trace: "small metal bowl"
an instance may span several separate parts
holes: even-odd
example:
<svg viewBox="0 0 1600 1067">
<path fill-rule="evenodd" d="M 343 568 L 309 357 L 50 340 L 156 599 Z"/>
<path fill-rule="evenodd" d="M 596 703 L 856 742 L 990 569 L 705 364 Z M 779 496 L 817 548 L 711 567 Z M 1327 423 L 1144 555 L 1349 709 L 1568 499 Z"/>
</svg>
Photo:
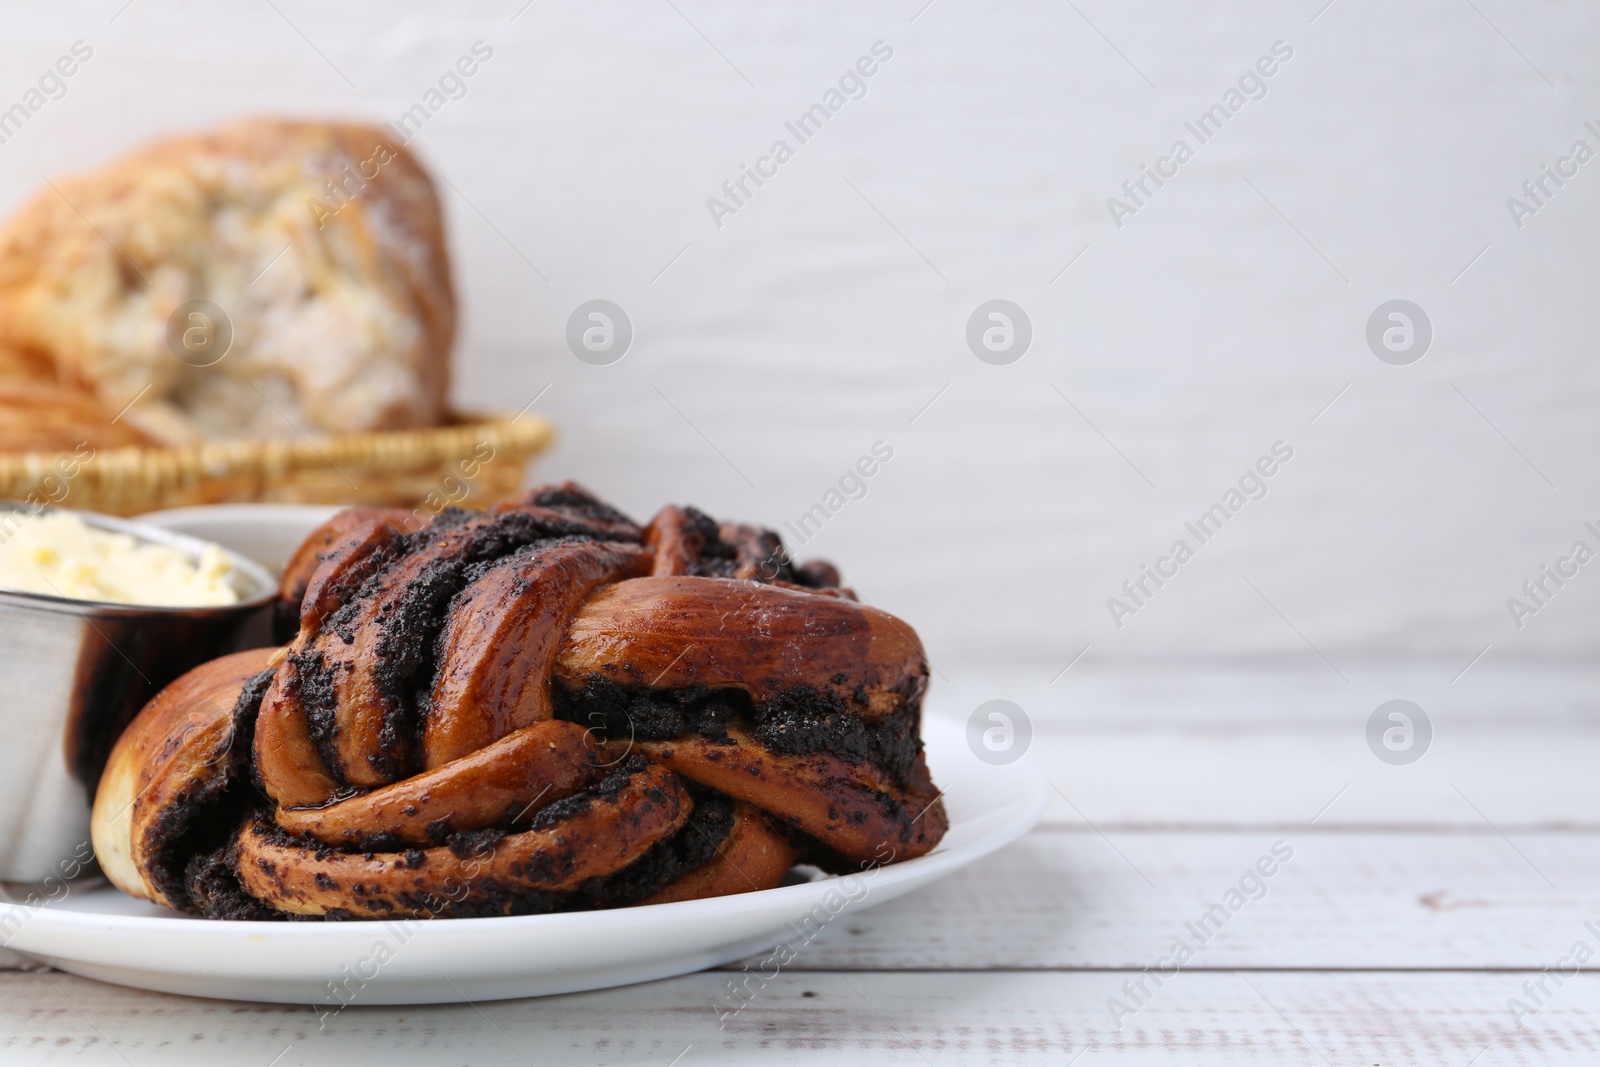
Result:
<svg viewBox="0 0 1600 1067">
<path fill-rule="evenodd" d="M 89 815 L 94 789 L 117 736 L 151 697 L 186 670 L 237 648 L 240 632 L 263 633 L 277 584 L 263 566 L 225 548 L 240 601 L 231 605 L 169 607 L 116 604 L 0 589 L 0 853 L 0 881 L 40 882 L 81 867 L 89 854 Z M 197 559 L 209 543 L 159 528 L 80 511 L 35 508 L 16 502 L 0 502 L 0 540 L 7 535 L 5 513 L 68 511 L 93 528 L 130 535 L 139 541 L 169 546 Z"/>
</svg>

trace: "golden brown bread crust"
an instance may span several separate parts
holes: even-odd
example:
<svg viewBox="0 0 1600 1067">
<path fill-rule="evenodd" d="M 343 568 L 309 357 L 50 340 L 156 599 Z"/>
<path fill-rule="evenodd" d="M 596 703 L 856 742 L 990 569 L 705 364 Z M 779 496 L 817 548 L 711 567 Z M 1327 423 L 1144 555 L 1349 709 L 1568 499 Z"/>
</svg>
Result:
<svg viewBox="0 0 1600 1067">
<path fill-rule="evenodd" d="M 107 449 L 155 444 L 154 439 L 123 420 L 112 421 L 117 412 L 109 410 L 92 393 L 48 380 L 14 376 L 0 378 L 0 452 L 72 452 L 85 446 L 96 451 Z"/>
<path fill-rule="evenodd" d="M 598 782 L 604 761 L 597 754 L 588 732 L 576 724 L 548 719 L 513 732 L 449 764 L 369 791 L 319 806 L 279 807 L 273 819 L 281 829 L 339 847 L 364 849 L 380 841 L 388 846 L 422 847 L 432 844 L 435 836 L 500 826 L 521 828 L 542 806 L 558 801 Z"/>
<path fill-rule="evenodd" d="M 549 685 L 552 665 L 573 613 L 597 587 L 641 574 L 650 561 L 639 545 L 558 544 L 532 553 L 514 555 L 508 563 L 491 568 L 452 599 L 450 618 L 441 634 L 421 742 L 421 765 L 430 769 L 448 765 L 504 734 L 554 716 Z"/>
<path fill-rule="evenodd" d="M 645 765 L 615 792 L 556 824 L 502 836 L 476 854 L 444 846 L 404 852 L 349 852 L 309 848 L 299 841 L 285 840 L 277 829 L 256 818 L 239 833 L 237 871 L 247 895 L 282 912 L 304 915 L 355 912 L 351 917 L 433 917 L 451 909 L 479 913 L 500 912 L 503 898 L 519 893 L 570 893 L 589 880 L 612 875 L 640 857 L 648 848 L 684 827 L 693 805 L 681 780 L 658 766 Z"/>
<path fill-rule="evenodd" d="M 230 757 L 236 741 L 235 710 L 245 685 L 279 656 L 279 649 L 258 649 L 226 656 L 199 666 L 170 684 L 149 702 L 117 742 L 98 787 L 92 821 L 92 836 L 96 856 L 108 878 L 129 893 L 175 908 L 185 907 L 180 875 L 186 858 L 175 851 L 179 841 L 203 814 L 200 809 L 227 787 L 240 768 Z"/>
<path fill-rule="evenodd" d="M 261 674 L 259 659 L 188 676 L 150 705 L 119 745 L 96 809 L 107 851 L 131 857 L 106 869 L 125 890 L 212 916 L 329 915 L 340 917 L 478 915 L 672 901 L 777 886 L 798 856 L 838 870 L 924 855 L 943 837 L 948 819 L 920 748 L 920 714 L 928 670 L 919 641 L 904 624 L 833 589 L 802 584 L 830 571 L 763 566 L 777 539 L 683 509 L 666 509 L 646 532 L 571 483 L 529 490 L 484 513 L 450 511 L 423 530 L 401 534 L 378 512 L 342 514 L 306 541 L 285 584 L 302 625 Z M 210 836 L 172 831 L 173 817 L 134 808 L 161 833 L 112 820 L 107 811 L 134 787 L 188 826 L 208 803 Z M 755 568 L 774 572 L 769 583 L 738 576 Z"/>
<path fill-rule="evenodd" d="M 263 703 L 255 744 L 262 777 L 275 801 L 290 806 L 323 803 L 340 785 L 373 788 L 391 781 L 391 767 L 410 758 L 410 739 L 392 734 L 391 723 L 404 712 L 405 695 L 394 690 L 382 673 L 389 666 L 378 647 L 390 632 L 396 603 L 443 569 L 487 539 L 513 514 L 530 522 L 561 521 L 555 512 L 530 504 L 475 517 L 442 531 L 405 554 L 389 553 L 388 566 L 373 574 L 339 626 L 321 626 L 319 612 L 355 590 L 329 590 L 320 577 L 307 584 L 319 604 L 309 616 L 302 607 L 302 628 L 291 645 L 289 666 L 274 682 Z M 635 572 L 646 563 L 638 546 L 591 543 L 582 547 L 560 546 L 510 569 L 487 572 L 468 587 L 448 590 L 454 597 L 489 600 L 485 611 L 464 610 L 437 629 L 442 654 L 421 745 L 426 768 L 437 767 L 513 729 L 550 716 L 547 678 L 567 617 L 595 585 Z M 300 694 L 303 662 L 328 674 L 340 718 L 337 733 L 321 746 L 311 744 Z M 353 553 L 333 558 L 318 575 L 359 567 L 362 555 Z M 525 640 L 507 640 L 482 631 L 482 626 L 515 627 L 530 634 Z M 500 685 L 497 698 L 474 701 L 473 692 Z M 367 539 L 363 525 L 356 535 L 364 545 Z"/>
<path fill-rule="evenodd" d="M 370 560 L 372 554 L 393 543 L 402 530 L 408 514 L 404 509 L 353 507 L 342 510 L 320 526 L 299 545 L 284 566 L 280 582 L 280 600 L 298 607 L 300 612 L 330 610 L 337 602 L 323 599 L 322 589 L 347 577 L 352 568 Z M 319 589 L 308 596 L 308 588 L 314 576 L 318 577 Z M 309 625 L 315 627 L 320 621 L 320 615 L 313 614 Z"/>
<path fill-rule="evenodd" d="M 759 890 L 778 885 L 799 857 L 790 841 L 759 808 L 741 802 L 734 806 L 733 825 L 710 860 L 639 903 L 652 904 L 706 898 Z"/>
<path fill-rule="evenodd" d="M 555 666 L 556 677 L 574 681 L 602 676 L 621 682 L 638 674 L 653 688 L 680 689 L 696 686 L 743 689 L 759 704 L 788 691 L 804 685 L 848 701 L 858 690 L 866 695 L 857 713 L 870 718 L 885 716 L 903 703 L 903 695 L 921 686 L 925 670 L 922 648 L 910 631 L 889 614 L 844 598 L 821 597 L 801 587 L 683 575 L 655 576 L 613 584 L 589 597 L 572 620 Z"/>
<path fill-rule="evenodd" d="M 153 439 L 119 417 L 119 411 L 106 407 L 93 392 L 74 382 L 62 380 L 47 355 L 0 342 L 0 452 L 77 452 L 91 455 L 98 450 L 155 444 Z"/>
<path fill-rule="evenodd" d="M 899 789 L 871 769 L 853 765 L 828 754 L 785 755 L 771 752 L 743 731 L 730 726 L 727 731 L 732 745 L 694 736 L 666 742 L 637 742 L 631 747 L 685 777 L 758 807 L 827 845 L 837 855 L 856 864 L 886 863 L 923 855 L 937 844 L 949 826 L 939 791 L 934 787 L 923 757 L 917 759 L 909 788 Z"/>
<path fill-rule="evenodd" d="M 261 119 L 158 142 L 90 174 L 57 180 L 21 209 L 0 231 L 0 343 L 42 355 L 62 380 L 81 384 L 114 414 L 150 386 L 126 418 L 165 443 L 234 436 L 286 437 L 306 433 L 434 426 L 444 415 L 455 305 L 437 197 L 430 179 L 412 156 L 381 129 L 365 125 Z M 169 315 L 192 298 L 211 300 L 232 322 L 233 346 L 215 366 L 195 367 L 174 357 L 166 342 Z"/>
</svg>

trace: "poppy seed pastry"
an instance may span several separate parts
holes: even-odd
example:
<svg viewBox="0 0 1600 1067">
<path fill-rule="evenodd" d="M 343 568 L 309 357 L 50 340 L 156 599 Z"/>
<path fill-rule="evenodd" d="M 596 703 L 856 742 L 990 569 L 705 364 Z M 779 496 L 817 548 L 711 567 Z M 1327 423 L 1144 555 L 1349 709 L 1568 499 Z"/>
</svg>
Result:
<svg viewBox="0 0 1600 1067">
<path fill-rule="evenodd" d="M 299 627 L 287 647 L 238 654 L 200 667 L 156 696 L 117 743 L 94 807 L 94 844 L 109 878 L 124 890 L 180 910 L 221 918 L 423 918 L 517 914 L 665 902 L 775 887 L 798 860 L 842 871 L 924 855 L 940 841 L 948 821 L 923 753 L 919 726 L 929 670 L 915 634 L 900 620 L 858 602 L 829 567 L 794 568 L 774 534 L 670 506 L 644 529 L 572 483 L 532 489 L 481 512 L 452 508 L 416 530 L 383 509 L 347 510 L 313 533 L 284 570 L 282 594 L 297 610 Z"/>
<path fill-rule="evenodd" d="M 443 417 L 456 312 L 439 206 L 432 183 L 413 157 L 376 126 L 257 120 L 155 143 L 95 172 L 50 183 L 0 229 L 0 342 L 50 364 L 60 381 L 84 388 L 144 433 L 165 444 L 234 437 L 277 437 L 437 425 Z M 194 319 L 190 301 L 207 301 L 223 314 L 200 306 Z M 190 341 L 215 347 L 175 353 Z"/>
</svg>

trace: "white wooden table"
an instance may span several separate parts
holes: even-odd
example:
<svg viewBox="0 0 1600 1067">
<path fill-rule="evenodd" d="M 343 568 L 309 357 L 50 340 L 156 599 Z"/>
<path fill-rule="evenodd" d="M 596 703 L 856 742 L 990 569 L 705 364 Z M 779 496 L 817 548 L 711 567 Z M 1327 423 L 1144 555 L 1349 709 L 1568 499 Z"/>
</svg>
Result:
<svg viewBox="0 0 1600 1067">
<path fill-rule="evenodd" d="M 1185 671 L 1134 678 L 1078 673 L 1030 688 L 977 674 L 951 678 L 940 703 L 963 710 L 996 695 L 1017 701 L 1034 717 L 1034 752 L 1060 789 L 1045 823 L 1024 841 L 934 887 L 831 926 L 722 1029 L 714 1007 L 732 976 L 726 971 L 589 994 L 468 1006 L 348 1009 L 320 1030 L 312 1009 L 205 1001 L 136 992 L 54 973 L 0 972 L 0 1062 L 157 1065 L 450 1064 L 843 1062 L 853 1063 L 1408 1064 L 1474 1065 L 1600 1063 L 1600 981 L 1559 962 L 1580 944 L 1600 951 L 1600 670 L 1474 668 L 1452 685 L 1461 664 L 1343 665 L 1347 683 L 1319 663 L 1251 672 Z M 1388 766 L 1369 752 L 1364 733 L 1370 711 L 1393 696 L 1415 700 L 1430 716 L 1435 734 L 1426 757 L 1409 766 Z M 1274 844 L 1293 855 L 1260 881 L 1260 898 L 1206 927 L 1203 945 L 1190 929 Z M 1182 939 L 1195 950 L 1186 965 L 1138 997 L 1128 991 Z M 1110 999 L 1138 1010 L 1114 1021 Z M 1515 1018 L 1512 997 L 1532 1010 Z"/>
</svg>

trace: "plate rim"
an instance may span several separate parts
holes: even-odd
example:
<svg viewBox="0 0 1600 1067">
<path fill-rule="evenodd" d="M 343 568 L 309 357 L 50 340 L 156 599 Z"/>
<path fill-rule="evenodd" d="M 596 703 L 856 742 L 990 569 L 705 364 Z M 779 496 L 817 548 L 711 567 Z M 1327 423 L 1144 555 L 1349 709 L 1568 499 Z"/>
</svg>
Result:
<svg viewBox="0 0 1600 1067">
<path fill-rule="evenodd" d="M 97 931 L 101 937 L 112 934 L 124 945 L 169 941 L 227 944 L 268 940 L 297 946 L 359 937 L 358 931 L 408 921 L 403 917 L 377 918 L 341 923 L 221 920 L 182 915 L 145 915 L 61 908 L 59 900 L 35 907 L 19 902 L 0 902 L 0 926 L 15 914 L 24 922 L 2 947 L 24 956 L 46 956 L 90 962 L 107 959 L 105 954 L 60 956 L 61 944 L 39 943 L 38 938 L 70 938 Z M 795 904 L 858 872 L 848 872 L 758 891 L 658 904 L 544 914 L 458 918 L 441 923 L 417 919 L 416 939 L 475 940 L 504 933 L 530 937 L 540 930 L 582 935 L 591 927 L 608 932 L 658 924 L 669 917 L 675 922 L 693 921 L 694 913 L 750 915 L 779 907 L 791 896 Z M 1020 839 L 1038 825 L 1049 803 L 1049 777 L 1029 754 L 1004 767 L 1004 797 L 965 820 L 951 822 L 953 829 L 968 822 L 1000 821 L 975 838 L 912 859 L 864 869 L 862 877 L 886 878 L 885 890 L 911 882 L 902 892 L 921 887 Z M 924 740 L 934 732 L 953 738 L 963 724 L 953 716 L 935 713 L 924 718 Z M 867 895 L 855 906 L 868 907 L 886 900 L 881 892 Z M 129 901 L 138 900 L 101 881 L 93 891 L 108 889 Z M 179 973 L 160 966 L 158 960 L 152 970 Z"/>
</svg>

